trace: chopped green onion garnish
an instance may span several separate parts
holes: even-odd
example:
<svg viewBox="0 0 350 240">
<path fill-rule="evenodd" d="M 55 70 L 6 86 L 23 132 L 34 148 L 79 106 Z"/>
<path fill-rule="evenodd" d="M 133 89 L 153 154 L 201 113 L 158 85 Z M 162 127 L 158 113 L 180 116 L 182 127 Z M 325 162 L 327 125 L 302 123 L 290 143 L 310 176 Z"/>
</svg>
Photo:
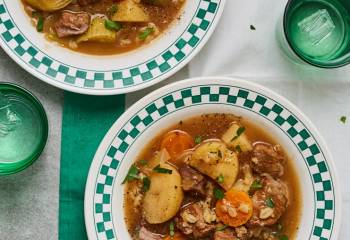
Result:
<svg viewBox="0 0 350 240">
<path fill-rule="evenodd" d="M 260 189 L 264 187 L 263 186 L 259 180 L 257 179 L 251 184 L 250 189 L 250 191 L 255 191 Z"/>
<path fill-rule="evenodd" d="M 107 29 L 116 31 L 120 30 L 122 26 L 121 25 L 119 22 L 117 22 L 106 19 L 105 22 L 105 26 Z"/>
<path fill-rule="evenodd" d="M 38 17 L 37 24 L 36 28 L 38 32 L 42 32 L 44 28 L 44 20 L 45 20 L 43 16 L 39 15 Z"/>
<path fill-rule="evenodd" d="M 164 168 L 161 168 L 159 164 L 158 166 L 156 166 L 153 170 L 154 172 L 166 174 L 172 174 L 172 170 Z"/>
<path fill-rule="evenodd" d="M 224 181 L 224 177 L 221 173 L 217 178 L 217 182 L 219 183 L 223 183 Z"/>
<path fill-rule="evenodd" d="M 169 234 L 172 238 L 175 234 L 175 226 L 174 222 L 170 222 L 169 229 Z"/>
<path fill-rule="evenodd" d="M 266 198 L 265 204 L 266 202 L 266 206 L 270 208 L 274 208 L 275 206 L 274 202 L 272 198 L 268 198 L 267 200 Z"/>
<path fill-rule="evenodd" d="M 202 142 L 202 137 L 200 136 L 196 136 L 195 139 L 195 144 L 198 144 Z"/>
<path fill-rule="evenodd" d="M 147 192 L 150 188 L 151 181 L 150 180 L 148 177 L 144 177 L 143 179 L 143 183 L 142 190 L 145 192 Z"/>
<path fill-rule="evenodd" d="M 155 31 L 153 27 L 148 27 L 142 31 L 139 35 L 139 39 L 142 40 L 144 40 Z"/>
<path fill-rule="evenodd" d="M 123 184 L 128 181 L 132 181 L 133 180 L 141 178 L 138 176 L 139 172 L 138 168 L 136 166 L 132 165 L 129 170 L 128 173 L 123 182 Z"/>
<path fill-rule="evenodd" d="M 224 198 L 225 194 L 223 190 L 216 188 L 214 188 L 214 195 L 216 199 L 220 200 Z"/>
<path fill-rule="evenodd" d="M 242 127 L 238 128 L 236 132 L 236 136 L 232 138 L 231 142 L 235 140 L 242 135 L 245 131 L 245 127 Z"/>
</svg>

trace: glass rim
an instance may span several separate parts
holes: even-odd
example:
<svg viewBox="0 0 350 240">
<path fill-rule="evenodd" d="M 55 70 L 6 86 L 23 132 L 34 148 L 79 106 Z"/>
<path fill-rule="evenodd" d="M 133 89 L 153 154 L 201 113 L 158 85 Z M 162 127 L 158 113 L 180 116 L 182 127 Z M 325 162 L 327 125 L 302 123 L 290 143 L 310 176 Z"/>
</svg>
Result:
<svg viewBox="0 0 350 240">
<path fill-rule="evenodd" d="M 29 100 L 38 111 L 40 119 L 42 130 L 41 138 L 39 143 L 37 147 L 33 148 L 32 153 L 27 157 L 23 159 L 14 162 L 8 163 L 0 163 L 3 167 L 0 167 L 0 175 L 8 175 L 17 173 L 25 169 L 31 165 L 39 158 L 43 151 L 46 145 L 48 139 L 49 127 L 47 115 L 45 110 L 42 104 L 38 98 L 31 92 L 23 87 L 13 83 L 5 82 L 0 82 L 0 90 L 8 90 L 13 91 Z"/>
<path fill-rule="evenodd" d="M 293 53 L 297 55 L 297 57 L 304 62 L 313 66 L 325 69 L 334 69 L 346 66 L 350 64 L 350 59 L 346 61 L 343 63 L 332 65 L 327 65 L 319 63 L 314 62 L 303 56 L 295 49 L 292 44 L 289 38 L 288 39 L 287 28 L 287 13 L 293 2 L 297 0 L 288 0 L 288 1 L 285 7 L 283 17 L 283 29 L 285 38 L 288 44 L 288 45 L 293 52 Z"/>
</svg>

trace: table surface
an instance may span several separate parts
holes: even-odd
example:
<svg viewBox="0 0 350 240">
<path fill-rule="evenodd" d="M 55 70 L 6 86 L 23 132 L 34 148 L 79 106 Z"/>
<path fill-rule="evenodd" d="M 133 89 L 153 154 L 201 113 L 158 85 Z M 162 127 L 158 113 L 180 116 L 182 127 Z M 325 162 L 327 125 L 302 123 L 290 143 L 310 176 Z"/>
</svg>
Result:
<svg viewBox="0 0 350 240">
<path fill-rule="evenodd" d="M 59 90 L 40 81 L 26 72 L 8 57 L 1 48 L 0 53 L 0 66 L 1 82 L 12 82 L 21 85 L 34 93 L 42 102 L 47 112 L 50 130 L 47 144 L 45 150 L 37 162 L 26 170 L 15 175 L 0 177 L 0 239 L 6 240 L 15 239 L 34 239 L 41 240 L 57 239 L 58 231 L 58 202 L 60 153 L 61 133 L 61 121 L 63 98 L 63 91 Z"/>
</svg>

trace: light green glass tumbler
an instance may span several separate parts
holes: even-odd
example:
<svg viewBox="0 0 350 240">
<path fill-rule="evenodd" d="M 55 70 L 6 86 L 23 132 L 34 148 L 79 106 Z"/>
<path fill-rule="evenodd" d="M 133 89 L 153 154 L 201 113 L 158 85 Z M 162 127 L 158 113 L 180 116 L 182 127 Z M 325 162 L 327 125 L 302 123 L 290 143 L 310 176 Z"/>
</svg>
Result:
<svg viewBox="0 0 350 240">
<path fill-rule="evenodd" d="M 350 0 L 289 0 L 285 9 L 284 15 L 277 33 L 279 42 L 283 51 L 291 58 L 299 63 L 308 64 L 323 68 L 335 68 L 343 66 L 350 63 Z"/>
</svg>

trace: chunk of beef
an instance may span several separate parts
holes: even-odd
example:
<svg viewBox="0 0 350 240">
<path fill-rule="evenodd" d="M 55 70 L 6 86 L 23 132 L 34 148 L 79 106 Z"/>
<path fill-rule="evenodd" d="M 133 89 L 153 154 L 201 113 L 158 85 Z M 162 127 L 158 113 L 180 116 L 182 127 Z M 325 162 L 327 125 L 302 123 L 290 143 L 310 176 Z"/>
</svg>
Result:
<svg viewBox="0 0 350 240">
<path fill-rule="evenodd" d="M 270 175 L 264 174 L 262 179 L 263 189 L 259 190 L 254 193 L 252 198 L 253 204 L 253 215 L 248 224 L 252 226 L 269 226 L 275 224 L 285 211 L 288 205 L 288 193 L 287 188 L 284 183 L 279 180 L 276 180 L 272 177 Z"/>
<path fill-rule="evenodd" d="M 254 239 L 259 238 L 262 234 L 264 230 L 264 227 L 258 226 L 248 226 L 248 232 L 250 237 Z"/>
<path fill-rule="evenodd" d="M 214 208 L 215 203 L 214 192 L 214 190 L 215 184 L 210 180 L 204 177 L 201 173 L 187 165 L 183 166 L 179 169 L 179 170 L 182 180 L 182 187 L 185 192 L 188 192 L 192 194 L 197 197 L 198 196 L 203 198 L 207 204 Z"/>
<path fill-rule="evenodd" d="M 217 240 L 240 240 L 239 237 L 238 239 L 234 230 L 230 228 L 226 228 L 225 230 L 221 231 L 216 231 L 214 234 L 214 238 L 212 239 Z"/>
<path fill-rule="evenodd" d="M 90 23 L 90 16 L 88 13 L 84 12 L 77 12 L 63 11 L 60 17 L 54 26 L 57 34 L 59 38 L 83 34 L 84 33 L 88 30 Z"/>
<path fill-rule="evenodd" d="M 260 174 L 267 173 L 274 177 L 279 177 L 283 175 L 284 173 L 284 169 L 283 165 L 285 158 L 284 160 L 284 155 L 282 151 L 281 150 L 279 145 L 273 146 L 269 144 L 263 143 L 258 143 L 254 145 L 253 151 L 253 155 L 251 159 L 252 161 L 251 160 L 252 167 L 254 171 Z"/>
<path fill-rule="evenodd" d="M 276 234 L 267 232 L 264 232 L 262 235 L 262 239 L 267 240 L 278 240 L 282 238 L 279 238 Z"/>
<path fill-rule="evenodd" d="M 177 228 L 185 235 L 192 235 L 195 239 L 202 238 L 206 237 L 212 234 L 215 229 L 215 225 L 210 222 L 205 215 L 205 210 L 202 203 L 198 202 L 197 203 L 193 203 L 186 206 L 181 209 L 179 216 L 175 220 Z"/>
<path fill-rule="evenodd" d="M 209 205 L 209 207 L 215 207 L 216 203 L 216 200 L 214 194 L 214 190 L 215 186 L 213 182 L 211 181 L 207 181 L 205 191 L 206 192 L 205 197 L 205 203 Z"/>
<path fill-rule="evenodd" d="M 206 194 L 206 181 L 203 175 L 194 169 L 187 165 L 183 165 L 179 170 L 182 180 L 182 187 L 184 191 L 192 192 L 196 194 L 200 194 L 201 196 L 205 196 Z"/>
<path fill-rule="evenodd" d="M 162 237 L 158 235 L 153 233 L 144 227 L 141 227 L 140 231 L 139 232 L 139 239 L 142 240 L 162 240 Z"/>
<path fill-rule="evenodd" d="M 79 5 L 82 6 L 87 6 L 87 5 L 99 2 L 101 0 L 78 0 Z"/>
</svg>

